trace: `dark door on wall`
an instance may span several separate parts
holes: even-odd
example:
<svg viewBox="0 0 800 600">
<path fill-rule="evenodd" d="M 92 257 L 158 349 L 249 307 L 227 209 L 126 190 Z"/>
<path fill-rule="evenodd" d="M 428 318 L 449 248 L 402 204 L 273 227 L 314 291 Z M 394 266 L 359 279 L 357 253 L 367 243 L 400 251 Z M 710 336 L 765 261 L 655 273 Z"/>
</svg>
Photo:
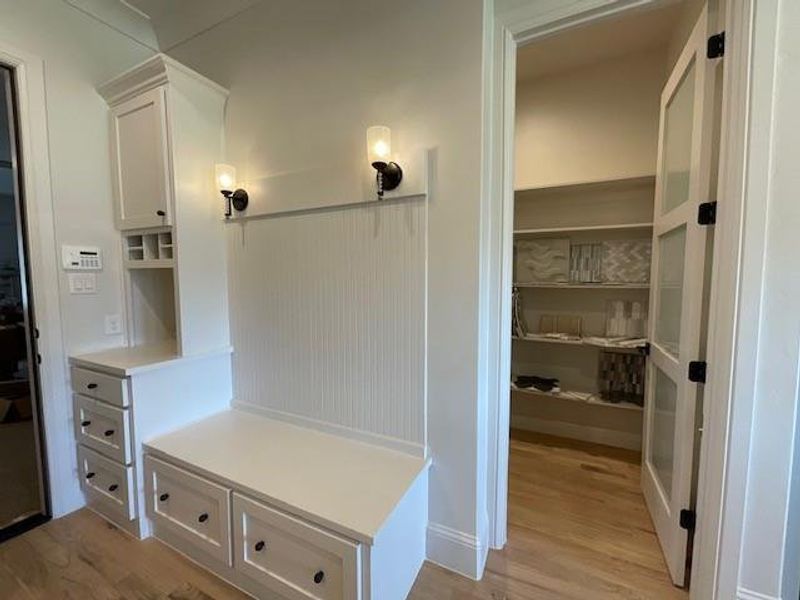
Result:
<svg viewBox="0 0 800 600">
<path fill-rule="evenodd" d="M 35 345 L 37 333 L 33 316 L 33 305 L 29 284 L 24 204 L 21 195 L 21 178 L 15 93 L 13 71 L 0 64 L 0 541 L 45 520 L 48 510 L 39 408 L 38 363 Z"/>
</svg>

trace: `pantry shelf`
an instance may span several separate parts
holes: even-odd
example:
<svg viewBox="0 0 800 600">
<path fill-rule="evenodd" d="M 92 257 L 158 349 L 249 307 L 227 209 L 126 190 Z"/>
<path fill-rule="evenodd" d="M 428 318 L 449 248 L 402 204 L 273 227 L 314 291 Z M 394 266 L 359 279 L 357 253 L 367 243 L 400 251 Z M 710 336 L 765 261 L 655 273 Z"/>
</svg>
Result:
<svg viewBox="0 0 800 600">
<path fill-rule="evenodd" d="M 599 289 L 646 290 L 650 288 L 650 283 L 604 283 L 600 282 L 596 283 L 559 283 L 537 282 L 517 282 L 512 285 L 518 288 L 547 289 Z"/>
<path fill-rule="evenodd" d="M 623 402 L 615 403 L 604 401 L 594 394 L 586 398 L 576 396 L 567 391 L 555 392 L 545 392 L 533 389 L 520 388 L 511 383 L 511 391 L 525 395 L 543 397 L 567 401 L 575 403 L 614 409 L 641 412 L 643 411 L 643 407 L 629 402 Z"/>
<path fill-rule="evenodd" d="M 640 223 L 624 223 L 604 225 L 562 227 L 536 228 L 518 229 L 514 230 L 514 235 L 536 235 L 565 233 L 595 232 L 612 231 L 641 230 L 653 229 L 653 222 L 642 222 Z"/>
<path fill-rule="evenodd" d="M 589 337 L 576 338 L 563 338 L 547 336 L 535 334 L 531 334 L 524 336 L 512 336 L 513 340 L 520 341 L 551 344 L 578 346 L 586 346 L 605 350 L 626 351 L 637 352 L 647 348 L 648 344 L 646 341 L 634 346 L 616 343 L 606 343 L 598 341 Z"/>
</svg>

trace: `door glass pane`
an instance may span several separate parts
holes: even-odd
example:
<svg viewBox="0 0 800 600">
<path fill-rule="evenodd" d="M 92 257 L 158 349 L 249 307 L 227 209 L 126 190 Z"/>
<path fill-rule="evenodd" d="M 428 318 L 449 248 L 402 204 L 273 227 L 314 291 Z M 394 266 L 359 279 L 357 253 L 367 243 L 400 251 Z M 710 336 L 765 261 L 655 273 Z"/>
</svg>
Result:
<svg viewBox="0 0 800 600">
<path fill-rule="evenodd" d="M 662 214 L 666 213 L 687 201 L 689 196 L 692 148 L 693 117 L 695 85 L 695 67 L 693 62 L 677 87 L 665 110 L 664 148 L 662 170 L 663 191 Z"/>
<path fill-rule="evenodd" d="M 677 398 L 677 386 L 666 374 L 654 366 L 655 376 L 655 384 L 654 405 L 650 449 L 650 459 L 663 489 L 668 498 L 671 496 L 674 455 L 674 446 Z"/>
<path fill-rule="evenodd" d="M 656 342 L 666 351 L 677 357 L 679 352 L 683 281 L 685 261 L 686 226 L 683 225 L 659 237 L 658 241 L 659 249 L 658 290 L 656 325 Z"/>
</svg>

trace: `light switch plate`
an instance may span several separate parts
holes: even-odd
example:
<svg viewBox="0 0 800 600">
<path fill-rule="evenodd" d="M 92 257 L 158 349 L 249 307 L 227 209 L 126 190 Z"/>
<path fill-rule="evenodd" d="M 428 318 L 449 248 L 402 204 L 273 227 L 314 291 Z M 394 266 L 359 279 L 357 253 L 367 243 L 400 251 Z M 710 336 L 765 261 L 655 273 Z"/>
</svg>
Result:
<svg viewBox="0 0 800 600">
<path fill-rule="evenodd" d="M 83 295 L 89 295 L 97 293 L 96 275 L 93 273 L 68 273 L 69 290 L 70 294 Z"/>
<path fill-rule="evenodd" d="M 119 314 L 115 314 L 111 315 L 105 315 L 105 326 L 104 330 L 106 335 L 110 335 L 121 334 L 122 332 L 121 318 Z"/>
</svg>

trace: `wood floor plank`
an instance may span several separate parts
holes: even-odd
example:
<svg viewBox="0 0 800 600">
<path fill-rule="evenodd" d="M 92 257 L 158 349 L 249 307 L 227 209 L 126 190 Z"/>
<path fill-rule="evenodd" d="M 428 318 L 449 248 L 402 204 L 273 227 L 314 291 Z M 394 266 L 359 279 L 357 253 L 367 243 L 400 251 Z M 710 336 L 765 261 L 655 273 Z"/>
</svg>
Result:
<svg viewBox="0 0 800 600">
<path fill-rule="evenodd" d="M 524 432 L 513 432 L 509 460 L 509 540 L 505 549 L 490 552 L 483 580 L 476 582 L 431 564 L 424 565 L 410 596 L 411 600 L 687 600 L 688 593 L 672 586 L 639 486 L 639 455 L 633 452 Z M 50 523 L 0 545 L 0 600 L 49 600 L 53 599 L 98 600 L 244 600 L 247 596 L 154 539 L 138 541 L 86 509 Z"/>
</svg>

